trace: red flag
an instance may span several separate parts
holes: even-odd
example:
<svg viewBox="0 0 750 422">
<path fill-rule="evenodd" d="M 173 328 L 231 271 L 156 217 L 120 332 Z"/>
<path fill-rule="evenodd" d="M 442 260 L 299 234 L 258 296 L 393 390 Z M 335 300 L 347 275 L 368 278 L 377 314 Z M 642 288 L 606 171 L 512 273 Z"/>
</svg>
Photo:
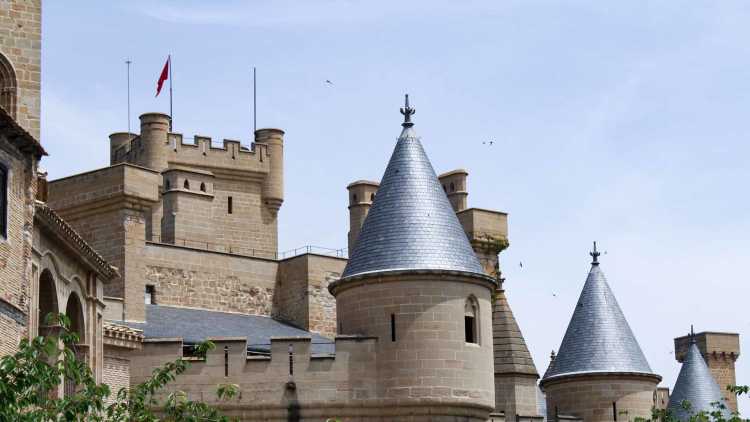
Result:
<svg viewBox="0 0 750 422">
<path fill-rule="evenodd" d="M 159 94 L 162 88 L 164 81 L 168 79 L 169 77 L 169 72 L 170 60 L 171 56 L 168 56 L 168 58 L 163 68 L 158 80 L 157 85 L 156 98 Z"/>
</svg>

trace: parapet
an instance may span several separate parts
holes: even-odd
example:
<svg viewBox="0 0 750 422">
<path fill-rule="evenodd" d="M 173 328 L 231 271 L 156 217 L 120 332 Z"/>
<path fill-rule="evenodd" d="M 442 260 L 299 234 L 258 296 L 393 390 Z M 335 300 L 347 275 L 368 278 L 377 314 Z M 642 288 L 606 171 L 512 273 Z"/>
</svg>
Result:
<svg viewBox="0 0 750 422">
<path fill-rule="evenodd" d="M 740 353 L 739 334 L 735 333 L 713 332 L 702 332 L 695 334 L 695 340 L 699 350 L 704 357 L 711 356 L 717 356 L 728 357 L 735 361 L 739 357 Z M 675 357 L 678 362 L 682 363 L 687 353 L 690 342 L 690 335 L 679 337 L 674 339 L 675 349 Z"/>
<path fill-rule="evenodd" d="M 484 248 L 492 248 L 497 249 L 497 254 L 508 247 L 508 232 L 507 213 L 479 208 L 469 208 L 456 213 L 458 218 L 471 243 L 475 250 L 479 247 Z"/>
<path fill-rule="evenodd" d="M 144 340 L 143 349 L 132 354 L 131 375 L 132 382 L 140 382 L 151 375 L 153 369 L 175 359 L 191 360 L 190 368 L 169 386 L 198 395 L 208 402 L 216 400 L 215 391 L 218 384 L 233 383 L 242 387 L 240 400 L 258 403 L 278 403 L 279 398 L 294 390 L 300 402 L 347 401 L 357 398 L 367 399 L 376 397 L 376 339 L 370 337 L 340 336 L 332 344 L 336 353 L 312 354 L 312 337 L 275 337 L 262 347 L 268 352 L 262 353 L 255 351 L 259 345 L 248 345 L 245 337 L 209 338 L 216 346 L 203 357 L 186 354 L 191 349 L 178 338 Z"/>
</svg>

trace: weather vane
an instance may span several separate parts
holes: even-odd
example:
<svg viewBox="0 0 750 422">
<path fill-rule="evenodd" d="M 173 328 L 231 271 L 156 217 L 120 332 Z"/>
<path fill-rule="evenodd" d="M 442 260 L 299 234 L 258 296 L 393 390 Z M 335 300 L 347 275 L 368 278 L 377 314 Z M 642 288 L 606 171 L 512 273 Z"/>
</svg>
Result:
<svg viewBox="0 0 750 422">
<path fill-rule="evenodd" d="M 414 125 L 411 121 L 411 116 L 415 114 L 415 109 L 409 106 L 409 98 L 408 94 L 405 94 L 405 106 L 399 109 L 401 113 L 404 117 L 404 121 L 402 124 L 403 127 L 410 127 Z"/>
<path fill-rule="evenodd" d="M 593 251 L 589 254 L 591 255 L 593 259 L 592 264 L 594 265 L 599 265 L 598 258 L 601 254 L 601 253 L 597 251 L 597 247 L 596 242 L 595 240 L 593 243 Z"/>
</svg>

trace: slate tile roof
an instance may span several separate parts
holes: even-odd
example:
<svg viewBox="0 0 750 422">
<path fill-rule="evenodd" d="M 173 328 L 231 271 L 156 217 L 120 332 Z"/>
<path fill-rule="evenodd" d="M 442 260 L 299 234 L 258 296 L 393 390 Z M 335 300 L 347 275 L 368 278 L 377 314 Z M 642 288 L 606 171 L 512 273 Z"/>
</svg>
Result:
<svg viewBox="0 0 750 422">
<path fill-rule="evenodd" d="M 364 223 L 343 275 L 344 279 L 361 274 L 406 270 L 448 270 L 480 274 L 484 273 L 453 210 L 430 162 L 412 126 L 406 126 L 399 137 L 368 215 Z"/>
<path fill-rule="evenodd" d="M 694 340 L 692 340 L 682 366 L 673 390 L 669 399 L 668 408 L 677 419 L 685 421 L 689 419 L 691 415 L 701 411 L 710 412 L 716 410 L 710 403 L 722 401 L 722 393 L 720 387 L 713 377 Z M 682 401 L 688 401 L 691 407 L 689 411 L 682 407 Z M 729 411 L 725 409 L 724 417 L 729 418 Z"/>
<path fill-rule="evenodd" d="M 210 337 L 248 337 L 248 349 L 257 352 L 270 352 L 270 338 L 275 337 L 308 336 L 312 338 L 311 354 L 334 354 L 334 344 L 332 340 L 311 332 L 306 331 L 265 316 L 228 313 L 224 312 L 174 307 L 161 305 L 146 305 L 146 323 L 118 322 L 133 328 L 142 330 L 146 339 L 155 338 L 182 338 L 185 344 L 194 344 L 204 341 Z"/>
<path fill-rule="evenodd" d="M 598 263 L 593 263 L 557 355 L 544 375 L 543 381 L 555 377 L 567 375 L 589 373 L 632 373 L 653 374 L 651 369 L 630 327 L 615 298 Z"/>
</svg>

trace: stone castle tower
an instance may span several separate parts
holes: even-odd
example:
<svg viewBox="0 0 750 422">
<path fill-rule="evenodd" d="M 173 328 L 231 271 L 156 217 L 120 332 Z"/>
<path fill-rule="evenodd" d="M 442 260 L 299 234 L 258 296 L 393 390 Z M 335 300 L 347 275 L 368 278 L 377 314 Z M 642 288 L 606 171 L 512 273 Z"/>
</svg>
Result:
<svg viewBox="0 0 750 422">
<path fill-rule="evenodd" d="M 408 101 L 402 112 L 405 116 L 402 132 L 352 251 L 342 278 L 331 285 L 330 289 L 337 302 L 337 323 L 340 334 L 376 336 L 378 395 L 385 407 L 393 407 L 394 419 L 400 420 L 408 414 L 430 416 L 432 420 L 453 420 L 460 416 L 465 420 L 486 421 L 494 406 L 492 315 L 492 293 L 495 288 L 495 280 L 485 274 L 425 153 L 410 120 L 413 109 L 409 108 Z"/>
<path fill-rule="evenodd" d="M 686 350 L 681 350 L 681 356 L 682 366 L 669 400 L 668 408 L 677 419 L 683 421 L 689 419 L 691 415 L 702 411 L 709 412 L 720 411 L 725 419 L 730 419 L 730 412 L 736 411 L 736 396 L 732 395 L 735 400 L 733 409 L 731 403 L 725 403 L 728 408 L 720 410 L 713 407 L 713 403 L 721 402 L 724 398 L 723 390 L 714 378 L 714 375 L 704 359 L 697 345 L 696 336 L 692 332 L 687 338 Z M 685 409 L 682 405 L 684 401 L 690 402 L 690 410 Z"/>
<path fill-rule="evenodd" d="M 41 0 L 27 0 L 23 1 L 8 1 L 0 2 L 0 29 L 3 34 L 0 38 L 0 95 L 0 105 L 27 131 L 35 138 L 39 140 L 40 130 L 41 52 Z"/>
<path fill-rule="evenodd" d="M 610 422 L 614 420 L 631 420 L 637 417 L 649 418 L 654 404 L 654 395 L 661 377 L 653 373 L 608 284 L 598 262 L 599 253 L 594 243 L 591 268 L 557 355 L 550 364 L 540 384 L 546 395 L 548 420 L 554 420 L 561 415 L 571 415 L 589 422 Z"/>
</svg>

